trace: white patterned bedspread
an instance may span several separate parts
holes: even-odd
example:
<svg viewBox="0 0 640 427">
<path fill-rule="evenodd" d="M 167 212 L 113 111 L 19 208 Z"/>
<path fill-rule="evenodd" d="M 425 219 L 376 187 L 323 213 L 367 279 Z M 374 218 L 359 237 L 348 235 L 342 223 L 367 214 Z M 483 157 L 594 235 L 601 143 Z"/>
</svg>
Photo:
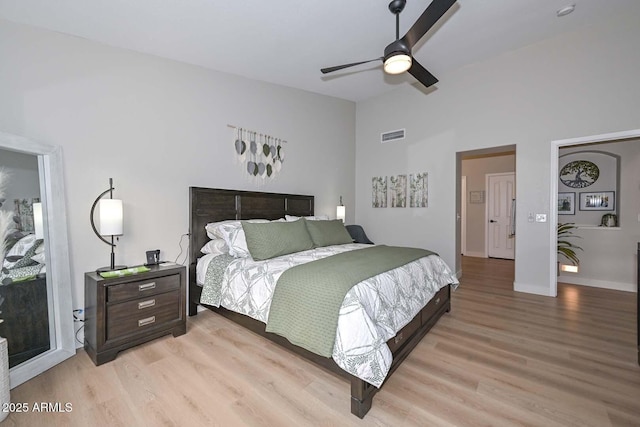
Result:
<svg viewBox="0 0 640 427">
<path fill-rule="evenodd" d="M 391 338 L 414 317 L 441 288 L 449 284 L 458 285 L 458 280 L 442 259 L 436 255 L 431 255 L 360 282 L 348 292 L 340 309 L 336 339 L 332 358 L 342 369 L 380 388 L 388 372 L 392 361 L 392 354 L 385 342 Z M 355 243 L 313 249 L 264 261 L 255 261 L 251 258 L 232 259 L 227 256 L 206 255 L 199 260 L 197 267 L 197 281 L 203 288 L 201 303 L 217 307 L 221 305 L 226 308 L 249 316 L 262 322 L 267 322 L 273 292 L 278 279 L 283 272 L 290 267 L 343 252 L 371 246 Z M 218 289 L 214 286 L 216 270 L 220 270 L 228 263 Z"/>
</svg>

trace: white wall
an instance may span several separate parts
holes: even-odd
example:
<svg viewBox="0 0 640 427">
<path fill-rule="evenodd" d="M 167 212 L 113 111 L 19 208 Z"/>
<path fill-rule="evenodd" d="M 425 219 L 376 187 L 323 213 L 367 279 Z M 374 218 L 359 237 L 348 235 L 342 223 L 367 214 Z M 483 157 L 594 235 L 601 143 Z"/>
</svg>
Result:
<svg viewBox="0 0 640 427">
<path fill-rule="evenodd" d="M 109 248 L 94 235 L 89 224 L 89 211 L 94 198 L 108 187 L 108 178 L 114 177 L 117 197 L 123 199 L 125 208 L 125 230 L 116 250 L 116 262 L 130 265 L 143 264 L 145 250 L 160 249 L 164 260 L 173 260 L 179 255 L 181 236 L 188 232 L 188 186 L 197 186 L 311 194 L 316 196 L 316 212 L 333 216 L 341 194 L 347 209 L 347 223 L 354 219 L 355 103 L 242 78 L 151 56 L 105 46 L 82 39 L 11 23 L 0 20 L 0 130 L 28 137 L 40 142 L 62 146 L 69 227 L 74 307 L 84 307 L 83 273 L 109 263 Z M 242 126 L 287 140 L 285 161 L 279 178 L 260 186 L 245 179 L 244 168 L 234 163 L 233 132 L 226 124 Z M 182 253 L 187 251 L 185 237 Z"/>
<path fill-rule="evenodd" d="M 637 71 L 640 67 L 640 51 L 637 47 L 640 30 L 635 16 L 621 16 L 616 19 L 519 49 L 488 61 L 471 65 L 439 77 L 438 89 L 426 94 L 409 84 L 389 94 L 357 104 L 356 120 L 356 219 L 375 242 L 419 245 L 439 252 L 450 265 L 455 265 L 456 211 L 456 152 L 516 144 L 517 230 L 515 290 L 551 295 L 551 252 L 549 223 L 527 223 L 528 212 L 549 214 L 551 189 L 549 176 L 551 141 L 638 128 L 640 121 L 640 86 L 637 81 Z M 371 176 L 399 173 L 412 170 L 429 171 L 429 209 L 371 209 Z M 407 137 L 404 142 L 380 145 L 379 132 L 406 127 Z M 640 230 L 635 227 L 630 238 L 640 239 Z"/>
</svg>

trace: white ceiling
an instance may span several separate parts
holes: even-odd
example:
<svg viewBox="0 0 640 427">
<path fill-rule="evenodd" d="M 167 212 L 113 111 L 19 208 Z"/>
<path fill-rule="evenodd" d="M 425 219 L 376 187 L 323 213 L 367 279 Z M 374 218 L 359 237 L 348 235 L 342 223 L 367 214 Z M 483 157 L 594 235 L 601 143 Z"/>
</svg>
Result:
<svg viewBox="0 0 640 427">
<path fill-rule="evenodd" d="M 377 62 L 326 75 L 320 73 L 319 68 L 381 57 L 384 47 L 395 39 L 395 19 L 388 9 L 389 0 L 243 0 L 0 0 L 0 18 L 70 34 L 114 46 L 147 53 L 246 77 L 354 101 L 363 100 L 416 81 L 410 75 L 386 76 Z M 640 17 L 640 0 L 460 0 L 413 49 L 413 56 L 441 81 L 448 71 L 569 31 L 623 14 L 634 14 Z M 400 36 L 405 34 L 431 0 L 409 0 L 400 18 Z M 556 10 L 571 3 L 577 3 L 575 12 L 562 18 L 556 17 Z"/>
</svg>

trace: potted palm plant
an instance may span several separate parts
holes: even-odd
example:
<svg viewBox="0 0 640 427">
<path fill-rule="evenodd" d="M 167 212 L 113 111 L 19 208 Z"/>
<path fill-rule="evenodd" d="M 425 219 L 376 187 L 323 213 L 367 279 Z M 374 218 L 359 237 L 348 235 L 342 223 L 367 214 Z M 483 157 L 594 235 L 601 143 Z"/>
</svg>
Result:
<svg viewBox="0 0 640 427">
<path fill-rule="evenodd" d="M 566 239 L 575 238 L 581 238 L 573 234 L 573 230 L 577 229 L 577 226 L 573 223 L 558 223 L 557 228 L 557 250 L 558 254 L 562 255 L 574 265 L 579 265 L 579 260 L 575 250 L 581 250 L 583 249 Z"/>
</svg>

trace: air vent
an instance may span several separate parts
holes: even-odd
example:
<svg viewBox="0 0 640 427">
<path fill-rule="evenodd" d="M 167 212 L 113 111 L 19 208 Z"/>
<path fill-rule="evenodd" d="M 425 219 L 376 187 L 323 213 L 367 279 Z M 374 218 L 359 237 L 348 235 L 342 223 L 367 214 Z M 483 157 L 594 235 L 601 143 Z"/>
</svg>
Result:
<svg viewBox="0 0 640 427">
<path fill-rule="evenodd" d="M 401 140 L 405 138 L 405 129 L 398 129 L 400 130 L 396 130 L 387 132 L 381 134 L 381 143 L 386 143 Z"/>
</svg>

